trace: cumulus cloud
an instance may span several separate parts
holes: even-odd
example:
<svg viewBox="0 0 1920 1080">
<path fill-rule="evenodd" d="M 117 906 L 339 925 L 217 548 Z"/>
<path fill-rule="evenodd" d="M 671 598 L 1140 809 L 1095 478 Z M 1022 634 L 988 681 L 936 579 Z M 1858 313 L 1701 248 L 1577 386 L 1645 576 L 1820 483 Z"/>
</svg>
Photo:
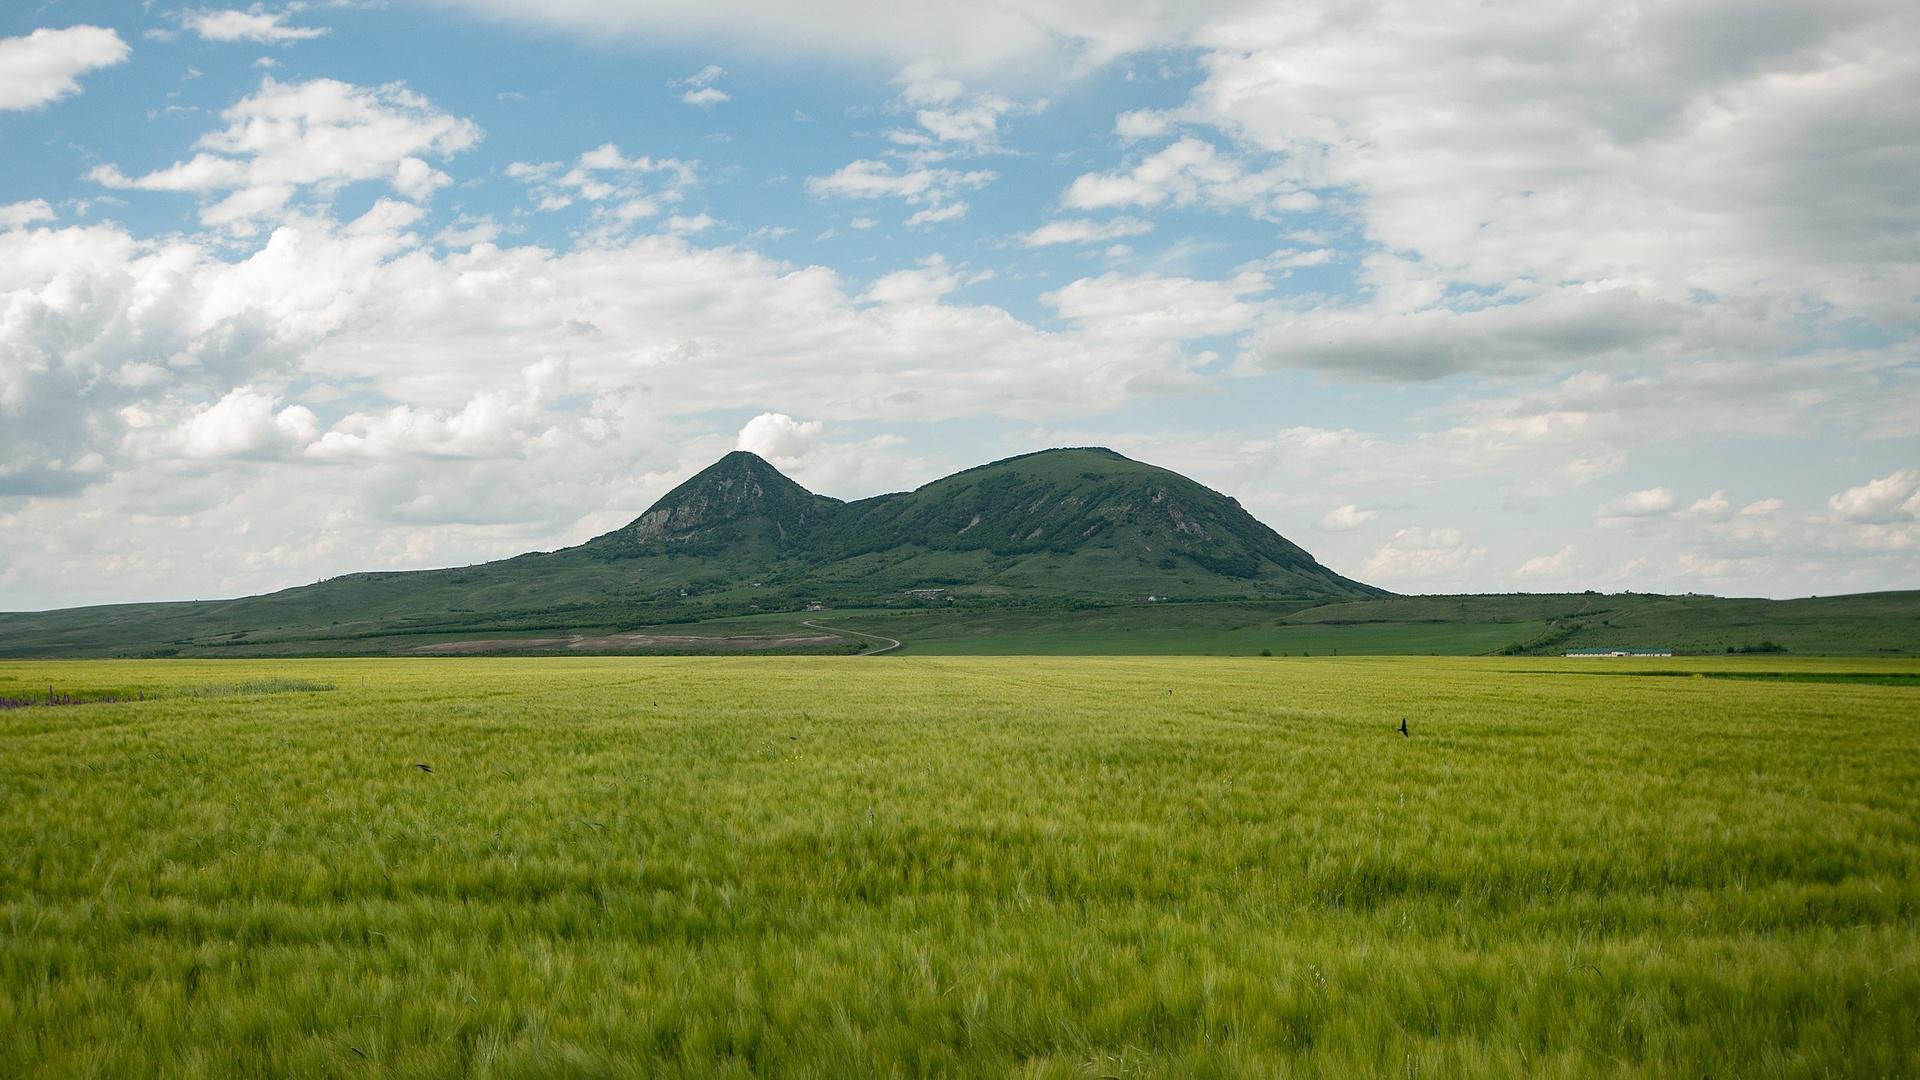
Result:
<svg viewBox="0 0 1920 1080">
<path fill-rule="evenodd" d="M 909 215 L 905 222 L 909 227 L 914 227 L 954 220 L 964 216 L 970 210 L 970 204 L 962 199 L 925 208 Z"/>
<path fill-rule="evenodd" d="M 1105 221 L 1086 219 L 1064 219 L 1050 222 L 1020 237 L 1021 244 L 1029 249 L 1066 244 L 1085 244 L 1141 235 L 1152 232 L 1153 222 L 1137 218 L 1121 217 Z"/>
<path fill-rule="evenodd" d="M 849 2 L 794 5 L 762 0 L 725 0 L 695 5 L 659 2 L 607 4 L 598 0 L 566 0 L 530 5 L 512 0 L 450 0 L 452 4 L 498 19 L 572 32 L 597 42 L 614 35 L 644 42 L 663 38 L 701 44 L 719 38 L 780 55 L 796 53 L 881 61 L 902 66 L 930 63 L 942 69 L 983 74 L 1010 70 L 1057 76 L 1062 71 L 1083 72 L 1133 50 L 1167 43 L 1222 11 L 1247 6 L 1254 1 L 1172 6 L 1152 0 L 1111 0 L 1098 4 L 1051 0 L 1003 6 L 958 5 L 921 0 L 884 4 Z"/>
<path fill-rule="evenodd" d="M 838 417 L 1054 416 L 1064 400 L 1089 413 L 1111 408 L 1186 370 L 1186 360 L 1157 341 L 1035 328 L 997 307 L 951 301 L 963 274 L 941 260 L 883 276 L 861 293 L 824 267 L 793 268 L 740 248 L 702 249 L 663 233 L 566 250 L 482 244 L 434 255 L 413 232 L 420 208 L 386 199 L 352 222 L 292 215 L 258 245 L 211 237 L 141 241 L 111 224 L 0 232 L 0 450 L 7 493 L 53 493 L 106 483 L 145 460 L 332 462 L 394 463 L 443 457 L 490 461 L 596 453 L 660 428 L 661 418 L 735 407 L 742 397 L 792 402 L 822 422 Z M 523 373 L 564 354 L 572 391 L 530 386 Z M 517 507 L 504 496 L 492 519 L 525 522 L 554 508 L 535 499 Z M 436 504 L 475 514 L 471 502 L 413 503 L 409 521 L 428 521 Z M 295 380 L 326 395 L 286 401 Z M 339 419 L 323 424 L 314 412 L 327 400 Z M 612 497 L 582 489 L 573 498 Z"/>
<path fill-rule="evenodd" d="M 1262 310 L 1256 298 L 1272 286 L 1262 274 L 1246 274 L 1224 282 L 1158 275 L 1111 272 L 1094 278 L 1082 278 L 1041 298 L 1064 318 L 1103 338 L 1124 337 L 1144 341 L 1182 340 L 1232 334 L 1252 326 Z"/>
<path fill-rule="evenodd" d="M 1561 466 L 1561 473 L 1574 485 L 1583 485 L 1617 472 L 1626 465 L 1627 456 L 1623 451 L 1613 450 L 1590 456 L 1578 457 Z"/>
<path fill-rule="evenodd" d="M 1517 576 L 1525 578 L 1562 578 L 1572 569 L 1577 553 L 1577 546 L 1569 544 L 1550 555 L 1543 555 L 1528 559 L 1515 571 Z"/>
<path fill-rule="evenodd" d="M 936 67 L 923 64 L 909 66 L 896 81 L 902 88 L 893 108 L 912 114 L 919 130 L 897 129 L 888 132 L 889 139 L 899 145 L 917 148 L 910 156 L 923 162 L 940 159 L 961 151 L 977 153 L 996 148 L 1002 118 L 1022 109 L 1014 100 L 993 92 L 969 91 L 962 81 L 938 74 Z"/>
<path fill-rule="evenodd" d="M 1909 520 L 1920 516 L 1920 468 L 1907 468 L 1847 489 L 1828 498 L 1828 506 L 1841 520 L 1869 524 L 1882 524 Z"/>
<path fill-rule="evenodd" d="M 1520 372 L 1628 354 L 1676 332 L 1689 315 L 1679 306 L 1650 300 L 1627 288 L 1562 288 L 1506 303 L 1472 309 L 1435 305 L 1399 310 L 1320 308 L 1296 314 L 1275 315 L 1255 354 L 1261 367 L 1305 366 L 1335 370 L 1357 376 L 1428 380 L 1474 370 Z"/>
<path fill-rule="evenodd" d="M 1768 498 L 1755 501 L 1742 508 L 1739 513 L 1742 517 L 1753 517 L 1771 515 L 1785 508 L 1785 502 L 1778 498 Z"/>
<path fill-rule="evenodd" d="M 284 25 L 289 13 L 285 11 L 271 11 L 259 4 L 245 10 L 213 10 L 188 12 L 182 18 L 182 26 L 205 40 L 224 43 L 243 42 L 266 44 L 284 44 L 321 37 L 330 32 L 328 28 Z"/>
<path fill-rule="evenodd" d="M 110 188 L 184 192 L 224 196 L 202 207 L 203 224 L 248 229 L 256 218 L 280 214 L 303 188 L 323 198 L 355 181 L 382 180 L 417 196 L 438 186 L 437 177 L 421 157 L 450 155 L 472 147 L 481 137 L 477 125 L 434 109 L 426 99 L 396 83 L 371 89 L 329 79 L 283 84 L 268 77 L 253 94 L 223 112 L 227 127 L 202 137 L 196 145 L 202 152 L 190 159 L 132 178 L 113 165 L 98 166 L 88 176 Z"/>
<path fill-rule="evenodd" d="M 319 422 L 313 411 L 295 404 L 280 409 L 278 397 L 246 387 L 234 389 L 217 402 L 192 414 L 177 432 L 179 448 L 186 457 L 200 459 L 257 459 L 281 457 L 304 448 L 319 435 Z"/>
<path fill-rule="evenodd" d="M 709 64 L 700 71 L 689 77 L 668 81 L 669 88 L 683 89 L 681 99 L 684 103 L 703 108 L 708 108 L 731 100 L 731 95 L 713 84 L 726 72 L 719 65 Z"/>
<path fill-rule="evenodd" d="M 1212 143 L 1187 135 L 1121 173 L 1089 173 L 1075 179 L 1062 196 L 1062 204 L 1073 209 L 1093 210 L 1134 206 L 1142 207 L 1204 205 L 1219 209 L 1243 209 L 1260 218 L 1277 218 L 1285 214 L 1311 211 L 1319 206 L 1319 197 L 1301 187 L 1283 166 L 1253 171 L 1237 158 L 1222 154 Z"/>
<path fill-rule="evenodd" d="M 925 224 L 957 218 L 966 212 L 967 204 L 956 197 L 962 191 L 983 187 L 997 178 L 993 171 L 910 166 L 897 171 L 891 163 L 870 159 L 853 161 L 830 175 L 807 178 L 806 187 L 809 194 L 867 200 L 893 198 L 923 208 L 909 219 L 910 224 Z"/>
<path fill-rule="evenodd" d="M 55 220 L 57 216 L 49 203 L 41 199 L 36 199 L 8 204 L 0 204 L 0 229 L 18 229 L 35 223 Z"/>
<path fill-rule="evenodd" d="M 657 215 L 665 204 L 682 201 L 686 189 L 697 182 L 697 162 L 647 156 L 625 157 L 615 143 L 607 143 L 581 154 L 573 164 L 515 162 L 507 167 L 507 175 L 530 186 L 539 210 L 552 211 L 571 207 L 577 200 L 612 205 L 610 216 L 623 222 Z M 650 185 L 642 181 L 649 176 L 656 182 Z"/>
<path fill-rule="evenodd" d="M 1691 518 L 1709 521 L 1725 521 L 1734 515 L 1726 490 L 1716 490 L 1712 494 L 1689 505 L 1682 515 Z"/>
<path fill-rule="evenodd" d="M 736 449 L 751 452 L 776 463 L 792 463 L 806 455 L 820 439 L 826 425 L 819 421 L 799 421 L 783 413 L 767 412 L 755 416 L 741 428 L 736 443 Z"/>
<path fill-rule="evenodd" d="M 436 169 L 419 157 L 406 157 L 396 167 L 391 183 L 395 191 L 402 196 L 420 202 L 429 200 L 434 192 L 453 183 L 447 174 Z"/>
<path fill-rule="evenodd" d="M 1909 111 L 1890 121 L 1880 104 L 1920 93 L 1920 56 L 1910 47 L 1920 24 L 1913 6 L 1887 1 L 1810 7 L 1775 2 L 1742 12 L 1738 37 L 1701 32 L 1729 17 L 1713 3 L 1686 3 L 1624 13 L 1595 1 L 1532 11 L 1524 19 L 1471 3 L 1434 3 L 1414 12 L 1382 3 L 1361 3 L 1334 17 L 1320 6 L 1261 6 L 1209 22 L 1195 37 L 1207 49 L 1206 78 L 1176 115 L 1293 162 L 1317 190 L 1337 190 L 1372 243 L 1409 255 L 1424 286 L 1505 286 L 1513 282 L 1627 283 L 1652 298 L 1707 306 L 1736 303 L 1784 322 L 1802 297 L 1861 311 L 1891 325 L 1912 318 L 1911 237 L 1889 243 L 1888 223 L 1920 213 L 1920 192 L 1903 179 L 1920 169 L 1920 118 Z M 1120 183 L 1115 198 L 1139 186 Z"/>
<path fill-rule="evenodd" d="M 1599 511 L 1599 518 L 1603 524 L 1616 523 L 1630 523 L 1637 520 L 1664 517 L 1673 513 L 1677 504 L 1675 494 L 1667 487 L 1655 487 L 1622 495 L 1604 504 Z"/>
<path fill-rule="evenodd" d="M 81 92 L 78 77 L 98 69 L 115 65 L 125 61 L 132 51 L 113 29 L 82 25 L 61 29 L 39 28 L 22 37 L 0 38 L 0 111 L 33 109 Z"/>
<path fill-rule="evenodd" d="M 1378 516 L 1378 511 L 1373 509 L 1364 509 L 1352 503 L 1335 508 L 1323 515 L 1318 521 L 1317 525 L 1322 531 L 1337 532 L 1345 532 L 1359 529 Z"/>
<path fill-rule="evenodd" d="M 509 390 L 480 392 L 456 410 L 418 408 L 402 404 L 380 412 L 349 414 L 305 448 L 306 457 L 319 461 L 368 461 L 411 457 L 466 459 L 522 456 L 524 449 L 547 433 L 540 425 L 545 419 L 537 392 L 521 393 Z"/>
<path fill-rule="evenodd" d="M 1362 578 L 1383 582 L 1429 582 L 1448 579 L 1459 575 L 1485 557 L 1487 548 L 1469 544 L 1461 531 L 1456 529 L 1413 527 L 1396 531 L 1392 538 L 1378 547 L 1361 567 Z"/>
</svg>

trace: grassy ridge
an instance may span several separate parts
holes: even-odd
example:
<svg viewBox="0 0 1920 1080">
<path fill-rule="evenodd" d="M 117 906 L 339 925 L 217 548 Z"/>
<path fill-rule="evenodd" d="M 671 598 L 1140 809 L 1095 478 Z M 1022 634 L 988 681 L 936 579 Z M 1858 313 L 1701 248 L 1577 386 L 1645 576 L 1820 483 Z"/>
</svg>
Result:
<svg viewBox="0 0 1920 1080">
<path fill-rule="evenodd" d="M 1920 989 L 1920 688 L 1633 675 L 1645 671 L 1916 673 L 1913 661 L 1739 660 L 1616 662 L 1615 675 L 1556 660 L 907 658 L 881 661 L 761 658 L 0 664 L 0 688 L 57 686 L 62 692 L 153 691 L 150 701 L 0 711 L 0 1062 L 23 1075 L 527 1074 L 1440 1075 L 1899 1075 L 1920 1069 L 1911 1009 Z"/>
<path fill-rule="evenodd" d="M 1487 655 L 1509 647 L 1539 656 L 1584 646 L 1671 647 L 1681 652 L 1717 654 L 1770 642 L 1793 655 L 1920 656 L 1920 590 L 1782 601 L 1633 594 L 1562 594 L 1398 597 L 1328 604 L 1306 599 L 1236 602 L 984 607 L 836 607 L 831 622 L 900 639 L 906 652 L 928 655 L 1227 655 Z M 804 621 L 818 614 L 798 611 L 662 622 L 610 603 L 512 615 L 417 617 L 403 631 L 377 619 L 336 623 L 333 609 L 306 610 L 288 599 L 282 612 L 248 633 L 221 631 L 233 618 L 209 605 L 140 605 L 0 617 L 0 657 L 145 655 L 216 656 L 394 655 L 449 641 L 643 631 L 720 638 L 736 635 L 806 636 Z"/>
</svg>

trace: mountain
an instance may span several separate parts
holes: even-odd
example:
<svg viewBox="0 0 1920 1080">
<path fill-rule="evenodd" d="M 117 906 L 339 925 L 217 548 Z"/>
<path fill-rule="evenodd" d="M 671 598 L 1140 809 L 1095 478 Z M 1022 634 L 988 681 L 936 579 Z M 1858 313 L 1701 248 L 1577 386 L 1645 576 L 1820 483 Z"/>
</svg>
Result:
<svg viewBox="0 0 1920 1080">
<path fill-rule="evenodd" d="M 811 605 L 879 607 L 1065 607 L 1158 601 L 1291 601 L 1299 606 L 1388 595 L 1329 570 L 1227 497 L 1176 473 L 1096 447 L 1041 451 L 970 469 L 909 491 L 846 503 L 809 492 L 756 454 L 734 451 L 678 486 L 625 526 L 574 547 L 447 570 L 352 574 L 277 593 L 234 600 L 113 606 L 0 616 L 0 655 L 229 653 L 270 646 L 321 652 L 404 651 L 420 640 L 444 635 L 617 632 L 626 628 L 804 609 Z"/>
<path fill-rule="evenodd" d="M 934 593 L 979 599 L 1069 600 L 1171 597 L 1347 599 L 1385 594 L 1332 572 L 1245 511 L 1237 502 L 1178 474 L 1099 448 L 1048 450 L 979 466 L 910 491 L 845 503 L 809 492 L 756 455 L 737 450 L 675 489 L 627 526 L 573 549 L 588 557 L 646 562 L 700 557 L 731 576 L 761 577 L 796 599 L 887 604 Z"/>
<path fill-rule="evenodd" d="M 587 546 L 611 547 L 619 545 L 655 552 L 712 553 L 731 548 L 744 548 L 769 557 L 788 550 L 830 518 L 843 504 L 837 500 L 811 493 L 755 454 L 735 450 L 668 493 L 626 527 L 590 541 Z"/>
<path fill-rule="evenodd" d="M 922 588 L 946 587 L 961 592 L 1004 590 L 1010 594 L 1059 592 L 1119 599 L 1147 597 L 1355 598 L 1385 594 L 1330 571 L 1228 498 L 1176 473 L 1098 447 L 1042 451 L 970 469 L 909 492 L 853 502 L 836 513 L 814 544 L 834 560 L 821 577 L 851 588 L 858 575 L 884 567 L 890 578 Z"/>
</svg>

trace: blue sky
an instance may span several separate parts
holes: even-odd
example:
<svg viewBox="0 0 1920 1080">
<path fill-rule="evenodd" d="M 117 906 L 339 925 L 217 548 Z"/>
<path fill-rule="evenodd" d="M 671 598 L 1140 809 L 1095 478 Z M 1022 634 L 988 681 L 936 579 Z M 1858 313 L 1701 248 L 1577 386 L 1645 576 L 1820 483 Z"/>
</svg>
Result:
<svg viewBox="0 0 1920 1080">
<path fill-rule="evenodd" d="M 62 2 L 12 5 L 0 21 L 0 609 L 241 594 L 305 583 L 348 570 L 453 565 L 575 542 L 627 521 L 680 479 L 737 445 L 758 451 L 811 488 L 846 499 L 911 487 L 961 467 L 1050 445 L 1105 444 L 1219 487 L 1338 570 L 1402 592 L 1625 589 L 1783 596 L 1920 586 L 1919 185 L 1920 24 L 1904 4 L 1679 3 L 1644 13 L 1591 2 L 1514 12 L 1477 5 L 1037 3 L 1006 7 L 725 0 L 696 8 L 605 0 L 391 2 L 235 7 Z"/>
</svg>

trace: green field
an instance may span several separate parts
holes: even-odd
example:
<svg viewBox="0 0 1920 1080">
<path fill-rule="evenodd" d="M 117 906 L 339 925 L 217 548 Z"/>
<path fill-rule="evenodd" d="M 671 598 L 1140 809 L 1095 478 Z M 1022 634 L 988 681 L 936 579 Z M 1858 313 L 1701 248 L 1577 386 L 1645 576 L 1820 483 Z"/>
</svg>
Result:
<svg viewBox="0 0 1920 1080">
<path fill-rule="evenodd" d="M 1909 660 L 931 657 L 804 657 L 0 662 L 0 698 L 41 703 L 0 710 L 0 1070 L 8 1076 L 882 1075 L 1101 1076 L 1896 1076 L 1920 1072 L 1920 663 Z"/>
</svg>

